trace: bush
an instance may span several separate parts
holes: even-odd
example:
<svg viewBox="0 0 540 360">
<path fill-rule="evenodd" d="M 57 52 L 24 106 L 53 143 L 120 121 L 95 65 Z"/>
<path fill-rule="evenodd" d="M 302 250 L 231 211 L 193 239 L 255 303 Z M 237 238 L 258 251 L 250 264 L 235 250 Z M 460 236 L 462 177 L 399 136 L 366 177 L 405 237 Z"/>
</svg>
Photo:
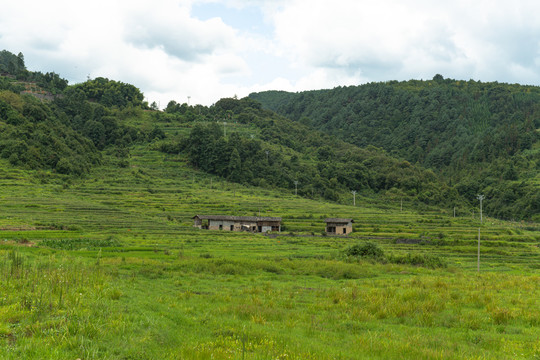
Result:
<svg viewBox="0 0 540 360">
<path fill-rule="evenodd" d="M 350 247 L 346 250 L 346 255 L 350 256 L 359 257 L 363 257 L 380 258 L 384 256 L 384 251 L 375 243 L 368 242 L 363 244 L 357 244 Z"/>
</svg>

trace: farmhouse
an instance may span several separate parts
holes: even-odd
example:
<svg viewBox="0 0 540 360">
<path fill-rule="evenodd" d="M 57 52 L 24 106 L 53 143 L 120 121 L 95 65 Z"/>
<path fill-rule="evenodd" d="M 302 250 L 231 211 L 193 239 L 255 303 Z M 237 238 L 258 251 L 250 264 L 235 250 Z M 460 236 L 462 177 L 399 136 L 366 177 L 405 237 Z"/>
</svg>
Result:
<svg viewBox="0 0 540 360">
<path fill-rule="evenodd" d="M 353 232 L 352 224 L 354 221 L 353 219 L 333 218 L 325 218 L 326 228 L 326 233 L 330 235 L 345 235 Z"/>
<path fill-rule="evenodd" d="M 197 215 L 193 217 L 195 227 L 202 229 L 217 230 L 238 231 L 261 232 L 273 231 L 277 232 L 281 231 L 281 217 L 266 217 L 244 216 L 211 215 Z"/>
</svg>

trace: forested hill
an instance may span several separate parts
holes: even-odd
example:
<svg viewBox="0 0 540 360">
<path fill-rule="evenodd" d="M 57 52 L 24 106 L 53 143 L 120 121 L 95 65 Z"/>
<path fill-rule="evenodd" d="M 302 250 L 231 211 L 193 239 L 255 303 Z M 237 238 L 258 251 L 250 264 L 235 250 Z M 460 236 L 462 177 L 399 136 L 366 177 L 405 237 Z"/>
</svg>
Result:
<svg viewBox="0 0 540 360">
<path fill-rule="evenodd" d="M 431 81 L 418 81 L 375 83 L 360 86 L 340 87 L 335 89 L 292 93 L 273 91 L 251 94 L 250 97 L 262 103 L 264 107 L 295 120 L 340 137 L 344 140 L 362 147 L 369 145 L 381 147 L 411 162 L 418 162 L 428 167 L 441 168 L 450 165 L 459 167 L 472 162 L 490 161 L 500 157 L 507 157 L 529 149 L 539 139 L 537 130 L 540 126 L 540 87 L 490 83 L 455 81 L 437 76 Z"/>
<path fill-rule="evenodd" d="M 136 142 L 149 141 L 161 135 L 152 128 L 138 129 L 124 124 L 124 119 L 142 110 L 146 105 L 142 103 L 143 96 L 139 89 L 132 85 L 103 78 L 97 78 L 81 84 L 69 86 L 67 81 L 54 73 L 33 72 L 26 69 L 22 53 L 17 56 L 3 49 L 0 53 L 0 157 L 8 160 L 11 165 L 29 169 L 51 170 L 69 176 L 80 176 L 85 174 L 102 161 L 102 150 L 114 151 L 118 156 L 118 164 L 126 164 L 129 146 Z"/>
<path fill-rule="evenodd" d="M 176 103 L 172 99 L 163 112 L 145 103 L 143 94 L 133 85 L 100 77 L 71 86 L 57 74 L 27 71 L 24 64 L 24 56 L 2 51 L 0 55 L 0 158 L 7 159 L 1 163 L 26 169 L 39 170 L 38 174 L 55 173 L 64 178 L 83 177 L 103 164 L 128 167 L 132 148 L 165 152 L 195 168 L 237 183 L 298 191 L 299 196 L 349 203 L 352 190 L 373 201 L 405 200 L 419 207 L 430 205 L 465 208 L 477 206 L 476 194 L 485 193 L 485 207 L 491 215 L 505 218 L 540 220 L 539 162 L 537 88 L 475 83 L 463 83 L 437 78 L 433 81 L 378 84 L 296 94 L 273 92 L 251 95 L 287 116 L 264 109 L 261 103 L 250 98 L 224 98 L 209 107 Z"/>
<path fill-rule="evenodd" d="M 225 178 L 229 181 L 263 187 L 295 189 L 299 196 L 336 201 L 350 201 L 352 190 L 363 196 L 403 199 L 419 205 L 430 204 L 448 207 L 461 202 L 456 192 L 432 172 L 394 158 L 377 148 L 362 149 L 263 109 L 259 103 L 248 98 L 240 99 L 230 98 L 222 99 L 210 107 L 179 104 L 171 100 L 164 111 L 144 104 L 142 92 L 133 85 L 98 77 L 79 84 L 68 86 L 66 81 L 55 75 L 65 87 L 61 89 L 42 79 L 51 77 L 26 70 L 23 56 L 3 51 L 0 58 L 0 157 L 6 159 L 12 166 L 56 172 L 68 176 L 84 176 L 105 161 L 112 161 L 119 166 L 129 166 L 129 153 L 133 146 L 144 146 L 171 154 L 177 154 L 194 168 Z M 44 91 L 54 94 L 47 99 L 30 96 Z M 177 134 L 166 130 L 171 126 L 181 129 Z M 31 93 L 24 91 L 29 85 L 35 90 Z"/>
<path fill-rule="evenodd" d="M 476 194 L 483 192 L 491 199 L 491 212 L 504 217 L 512 217 L 523 208 L 532 213 L 540 214 L 540 177 L 540 145 L 539 141 L 540 113 L 540 87 L 445 79 L 438 75 L 429 81 L 417 81 L 374 83 L 359 86 L 339 87 L 334 89 L 292 93 L 273 91 L 251 94 L 250 98 L 260 101 L 263 106 L 289 118 L 330 134 L 361 147 L 371 145 L 383 148 L 392 155 L 435 170 L 445 176 L 461 195 L 473 200 Z"/>
<path fill-rule="evenodd" d="M 182 134 L 162 140 L 159 147 L 162 152 L 185 155 L 192 166 L 209 173 L 224 177 L 231 181 L 263 187 L 276 187 L 288 189 L 297 189 L 298 195 L 316 199 L 325 199 L 333 201 L 350 200 L 352 190 L 356 190 L 359 194 L 376 197 L 406 199 L 419 204 L 426 204 L 451 206 L 461 201 L 456 192 L 432 172 L 388 156 L 382 149 L 371 147 L 363 149 L 263 109 L 259 103 L 248 98 L 240 99 L 227 98 L 219 100 L 214 106 L 193 108 L 170 101 L 164 113 L 155 113 L 156 121 L 183 123 L 191 127 L 189 134 Z"/>
</svg>

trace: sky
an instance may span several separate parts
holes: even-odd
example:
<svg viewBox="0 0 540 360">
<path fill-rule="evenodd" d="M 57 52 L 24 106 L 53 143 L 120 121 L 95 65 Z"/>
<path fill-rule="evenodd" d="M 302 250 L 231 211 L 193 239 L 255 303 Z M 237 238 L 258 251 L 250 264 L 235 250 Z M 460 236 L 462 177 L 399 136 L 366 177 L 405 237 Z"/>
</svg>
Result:
<svg viewBox="0 0 540 360">
<path fill-rule="evenodd" d="M 455 0 L 451 1 L 427 0 L 132 0 L 47 0 L 3 0 L 0 9 L 0 49 L 24 54 L 27 68 L 32 71 L 55 72 L 73 84 L 83 82 L 90 78 L 103 77 L 132 84 L 140 89 L 149 103 L 155 102 L 163 109 L 170 100 L 182 103 L 210 105 L 225 97 L 243 97 L 252 92 L 271 90 L 299 91 L 330 88 L 392 80 L 429 79 L 439 73 L 446 78 L 540 85 L 540 1 L 516 0 Z"/>
</svg>

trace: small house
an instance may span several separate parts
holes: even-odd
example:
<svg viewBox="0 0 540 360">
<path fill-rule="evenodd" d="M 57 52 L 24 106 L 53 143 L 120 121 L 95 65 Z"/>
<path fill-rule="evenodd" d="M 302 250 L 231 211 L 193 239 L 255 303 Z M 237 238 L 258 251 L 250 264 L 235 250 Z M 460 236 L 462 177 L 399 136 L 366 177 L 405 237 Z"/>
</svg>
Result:
<svg viewBox="0 0 540 360">
<path fill-rule="evenodd" d="M 216 230 L 237 231 L 259 232 L 259 233 L 271 231 L 277 232 L 281 231 L 281 217 L 266 217 L 244 216 L 212 215 L 197 215 L 193 217 L 195 227 L 202 229 Z"/>
<path fill-rule="evenodd" d="M 325 219 L 326 227 L 326 233 L 330 235 L 346 235 L 352 233 L 353 229 L 352 224 L 355 221 L 352 219 L 332 218 Z"/>
</svg>

